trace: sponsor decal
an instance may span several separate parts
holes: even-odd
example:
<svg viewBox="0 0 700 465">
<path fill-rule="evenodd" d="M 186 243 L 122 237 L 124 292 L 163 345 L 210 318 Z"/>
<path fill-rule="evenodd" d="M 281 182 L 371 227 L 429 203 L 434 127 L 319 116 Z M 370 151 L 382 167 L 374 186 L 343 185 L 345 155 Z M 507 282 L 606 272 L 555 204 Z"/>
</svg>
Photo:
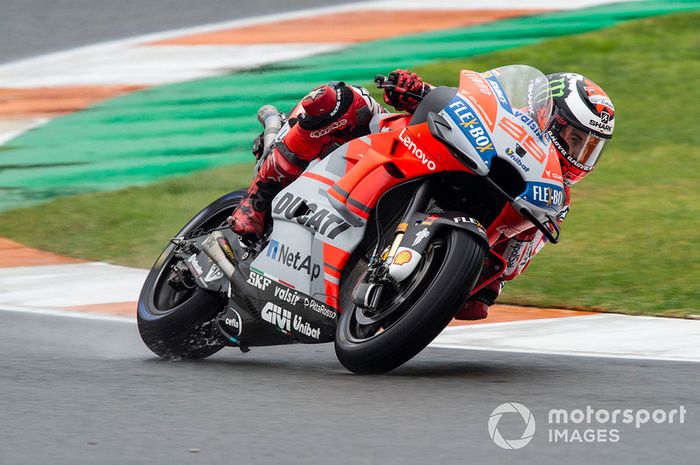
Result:
<svg viewBox="0 0 700 465">
<path fill-rule="evenodd" d="M 450 116 L 459 126 L 461 130 L 479 153 L 487 156 L 489 160 L 496 155 L 493 144 L 484 127 L 474 113 L 464 102 L 461 98 L 457 97 L 453 102 L 448 105 L 445 110 Z"/>
<path fill-rule="evenodd" d="M 290 311 L 270 302 L 268 302 L 263 308 L 261 312 L 262 319 L 270 323 L 275 325 L 282 330 L 287 332 L 293 330 L 308 337 L 319 339 L 321 330 L 312 326 L 309 322 L 304 322 L 302 317 L 298 315 L 292 315 Z"/>
<path fill-rule="evenodd" d="M 225 253 L 230 259 L 235 261 L 235 257 L 230 245 L 228 241 L 225 237 L 220 237 L 216 239 L 218 243 L 224 251 Z"/>
<path fill-rule="evenodd" d="M 294 315 L 293 320 L 293 329 L 297 332 L 311 338 L 319 340 L 320 336 L 321 329 L 312 327 L 309 322 L 304 322 L 302 318 L 298 315 Z"/>
<path fill-rule="evenodd" d="M 506 270 L 514 270 L 520 261 L 521 253 L 523 246 L 526 242 L 516 240 L 512 240 L 509 244 L 509 252 L 506 257 Z"/>
<path fill-rule="evenodd" d="M 591 119 L 589 123 L 592 127 L 597 128 L 605 132 L 612 132 L 613 129 L 611 125 L 607 124 L 604 122 Z M 609 122 L 609 117 L 608 120 Z"/>
<path fill-rule="evenodd" d="M 263 308 L 261 312 L 262 319 L 270 323 L 275 325 L 281 329 L 287 331 L 291 331 L 291 312 L 275 304 L 268 302 Z"/>
<path fill-rule="evenodd" d="M 546 169 L 545 169 L 543 173 L 543 177 L 548 179 L 552 179 L 558 181 L 563 182 L 563 178 L 560 174 L 550 170 Z"/>
<path fill-rule="evenodd" d="M 204 279 L 204 283 L 205 282 L 209 283 L 217 280 L 223 277 L 223 273 L 215 263 L 210 269 Z"/>
<path fill-rule="evenodd" d="M 427 228 L 424 228 L 424 229 L 418 232 L 415 237 L 414 241 L 412 242 L 412 246 L 416 246 L 417 245 L 430 235 L 430 234 Z"/>
<path fill-rule="evenodd" d="M 609 123 L 610 119 L 610 115 L 607 111 L 603 110 L 601 113 L 601 122 L 604 123 Z"/>
<path fill-rule="evenodd" d="M 456 223 L 470 223 L 475 225 L 481 229 L 483 230 L 484 228 L 482 224 L 477 220 L 471 217 L 466 217 L 462 216 L 464 217 L 456 217 L 452 220 Z"/>
<path fill-rule="evenodd" d="M 302 256 L 299 252 L 295 252 L 288 246 L 273 239 L 268 246 L 266 255 L 273 260 L 275 260 L 287 267 L 299 271 L 304 271 L 314 280 L 320 276 L 320 266 L 317 264 L 312 264 L 310 255 Z"/>
<path fill-rule="evenodd" d="M 591 166 L 587 166 L 579 162 L 575 159 L 569 156 L 566 150 L 560 144 L 556 137 L 550 137 L 551 141 L 558 151 L 565 156 L 568 162 L 577 168 L 587 172 L 592 170 L 594 168 Z"/>
<path fill-rule="evenodd" d="M 334 319 L 337 317 L 337 312 L 333 309 L 329 308 L 325 305 L 311 298 L 305 297 L 303 303 L 305 307 L 310 309 L 315 312 L 320 314 L 327 318 Z"/>
<path fill-rule="evenodd" d="M 491 96 L 492 94 L 490 86 L 486 83 L 485 79 L 478 73 L 473 72 L 464 70 L 461 74 L 462 78 L 460 81 L 460 88 L 466 88 L 468 85 L 467 80 L 471 82 L 476 89 L 484 95 Z"/>
<path fill-rule="evenodd" d="M 336 130 L 343 128 L 349 121 L 344 118 L 334 122 L 328 126 L 324 128 L 310 132 L 310 138 L 320 138 Z"/>
<path fill-rule="evenodd" d="M 341 87 L 337 87 L 336 89 L 335 87 L 336 98 L 336 102 L 334 107 L 330 114 L 330 117 L 334 117 L 338 112 L 341 106 L 342 100 L 342 92 Z"/>
<path fill-rule="evenodd" d="M 553 144 L 550 144 L 548 148 L 548 157 L 546 165 L 543 171 L 542 178 L 547 179 L 554 180 L 559 182 L 563 182 L 563 178 L 561 172 L 561 163 L 559 159 L 558 153 Z"/>
<path fill-rule="evenodd" d="M 506 149 L 506 155 L 511 159 L 526 173 L 530 171 L 530 168 L 524 163 L 520 157 L 523 155 L 517 156 L 516 157 L 516 153 L 518 153 L 517 148 L 522 148 L 519 146 L 517 146 L 515 153 L 512 148 L 511 150 L 510 148 Z"/>
<path fill-rule="evenodd" d="M 412 139 L 404 127 L 399 135 L 399 140 L 402 141 L 405 147 L 430 170 L 433 171 L 436 169 L 436 163 L 428 157 L 426 153 L 421 149 L 418 146 Z"/>
<path fill-rule="evenodd" d="M 553 99 L 554 98 L 565 97 L 566 87 L 565 78 L 562 77 L 558 79 L 549 81 L 551 95 Z"/>
<path fill-rule="evenodd" d="M 192 269 L 198 274 L 196 275 L 201 275 L 203 272 L 203 270 L 197 259 L 197 254 L 193 254 L 187 259 L 187 263 L 189 263 L 190 264 Z"/>
<path fill-rule="evenodd" d="M 529 153 L 540 163 L 544 162 L 546 155 L 543 149 L 538 144 L 536 140 L 532 136 L 528 135 L 524 127 L 518 124 L 507 117 L 503 117 L 499 122 L 499 128 L 515 139 L 519 143 L 521 144 L 521 148 L 525 150 Z"/>
<path fill-rule="evenodd" d="M 275 286 L 274 293 L 275 297 L 294 306 L 298 303 L 301 298 L 300 294 L 296 291 L 286 288 Z"/>
<path fill-rule="evenodd" d="M 319 96 L 325 93 L 325 90 L 326 86 L 319 86 L 307 94 L 307 96 L 303 99 L 309 99 L 313 101 Z"/>
<path fill-rule="evenodd" d="M 534 132 L 537 137 L 541 139 L 542 137 L 542 131 L 534 120 L 528 115 L 517 110 L 512 114 L 517 118 Z"/>
<path fill-rule="evenodd" d="M 399 266 L 403 265 L 411 261 L 412 255 L 412 253 L 408 250 L 403 250 L 396 255 L 393 260 L 393 264 Z"/>
<path fill-rule="evenodd" d="M 532 187 L 532 201 L 541 205 L 552 206 L 559 206 L 563 204 L 563 192 L 560 188 L 549 185 L 539 184 L 534 184 Z"/>
<path fill-rule="evenodd" d="M 290 220 L 294 219 L 298 209 L 304 203 L 308 207 L 308 211 L 302 215 L 296 216 L 296 221 L 300 224 L 332 240 L 341 233 L 349 229 L 351 225 L 337 215 L 324 208 L 320 208 L 314 203 L 308 203 L 302 198 L 287 192 L 283 196 L 275 205 L 273 211 L 277 214 L 284 214 L 285 217 Z"/>
<path fill-rule="evenodd" d="M 265 291 L 272 281 L 270 278 L 268 278 L 261 274 L 251 270 L 249 276 L 246 283 L 263 291 Z"/>
<path fill-rule="evenodd" d="M 233 336 L 237 337 L 241 335 L 242 331 L 242 323 L 240 315 L 236 310 L 232 309 L 230 310 L 235 314 L 230 317 L 225 318 L 225 324 L 230 327 L 234 328 L 236 330 L 236 334 L 233 334 Z"/>
<path fill-rule="evenodd" d="M 476 108 L 479 114 L 484 120 L 484 121 L 491 131 L 493 131 L 494 123 L 489 114 L 484 107 L 483 107 L 478 99 L 472 95 L 465 96 L 471 102 L 470 104 L 475 108 Z M 495 118 L 495 111 L 494 116 Z"/>
<path fill-rule="evenodd" d="M 499 102 L 503 108 L 512 113 L 512 108 L 499 82 L 493 75 L 489 73 L 489 75 L 484 74 L 491 86 Z"/>
</svg>

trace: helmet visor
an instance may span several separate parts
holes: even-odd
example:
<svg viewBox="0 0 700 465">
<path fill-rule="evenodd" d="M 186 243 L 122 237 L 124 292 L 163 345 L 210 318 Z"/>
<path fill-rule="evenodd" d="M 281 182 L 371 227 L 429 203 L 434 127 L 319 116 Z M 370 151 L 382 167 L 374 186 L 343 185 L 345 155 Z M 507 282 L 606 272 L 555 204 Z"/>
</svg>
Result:
<svg viewBox="0 0 700 465">
<path fill-rule="evenodd" d="M 555 144 L 566 158 L 577 167 L 586 171 L 592 170 L 598 161 L 608 140 L 593 134 L 580 130 L 569 123 L 564 125 L 554 125 L 552 128 L 552 135 L 555 140 Z"/>
</svg>

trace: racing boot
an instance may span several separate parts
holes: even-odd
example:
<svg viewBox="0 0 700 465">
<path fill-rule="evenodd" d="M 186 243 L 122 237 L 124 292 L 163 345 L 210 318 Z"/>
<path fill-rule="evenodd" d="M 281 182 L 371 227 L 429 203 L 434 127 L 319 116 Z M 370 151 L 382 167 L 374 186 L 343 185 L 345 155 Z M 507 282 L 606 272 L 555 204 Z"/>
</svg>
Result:
<svg viewBox="0 0 700 465">
<path fill-rule="evenodd" d="M 485 319 L 488 315 L 488 309 L 495 301 L 500 294 L 504 284 L 502 280 L 496 279 L 485 287 L 469 298 L 462 306 L 454 317 L 459 320 L 478 320 Z"/>
<path fill-rule="evenodd" d="M 264 232 L 267 218 L 273 198 L 282 189 L 299 176 L 303 168 L 292 163 L 275 147 L 263 163 L 239 205 L 234 211 L 229 219 L 229 224 L 232 230 L 248 241 L 254 242 L 261 238 Z"/>
</svg>

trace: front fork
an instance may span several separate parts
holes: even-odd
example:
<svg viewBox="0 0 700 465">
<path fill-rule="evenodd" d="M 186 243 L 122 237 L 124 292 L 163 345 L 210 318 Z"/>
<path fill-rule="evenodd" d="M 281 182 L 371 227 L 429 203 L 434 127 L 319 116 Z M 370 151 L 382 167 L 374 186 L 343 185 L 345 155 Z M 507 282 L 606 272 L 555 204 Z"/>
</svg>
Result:
<svg viewBox="0 0 700 465">
<path fill-rule="evenodd" d="M 379 302 L 385 285 L 396 285 L 388 272 L 388 264 L 392 263 L 412 219 L 417 212 L 426 210 L 430 201 L 431 179 L 424 179 L 416 190 L 400 222 L 395 230 L 392 243 L 388 250 L 379 257 L 379 241 L 371 257 L 366 278 L 356 285 L 352 295 L 353 303 L 359 307 L 370 310 L 375 310 Z"/>
<path fill-rule="evenodd" d="M 399 247 L 408 228 L 410 220 L 416 212 L 426 210 L 430 200 L 430 191 L 431 183 L 430 179 L 425 179 L 417 189 L 401 221 L 395 231 L 394 239 L 386 257 L 382 257 L 383 263 L 391 263 Z"/>
</svg>

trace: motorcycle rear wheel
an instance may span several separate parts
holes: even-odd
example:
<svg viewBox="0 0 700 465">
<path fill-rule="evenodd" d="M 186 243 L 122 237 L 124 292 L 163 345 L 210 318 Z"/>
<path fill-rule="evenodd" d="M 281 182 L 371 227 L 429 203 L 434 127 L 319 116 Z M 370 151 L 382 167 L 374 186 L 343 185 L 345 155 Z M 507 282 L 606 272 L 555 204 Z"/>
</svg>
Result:
<svg viewBox="0 0 700 465">
<path fill-rule="evenodd" d="M 425 348 L 449 323 L 470 293 L 478 278 L 487 248 L 472 235 L 460 229 L 445 229 L 433 238 L 422 259 L 421 263 L 408 282 L 402 284 L 399 291 L 405 291 L 406 295 L 399 295 L 401 308 L 393 311 L 386 320 L 376 324 L 376 328 L 367 328 L 359 324 L 356 317 L 358 309 L 348 297 L 341 302 L 341 313 L 336 331 L 335 350 L 340 363 L 349 370 L 358 374 L 377 374 L 387 372 L 405 363 Z M 396 305 L 397 296 L 382 296 L 379 307 L 385 302 L 389 305 Z M 350 273 L 356 279 L 348 279 L 342 286 L 354 286 L 359 280 L 357 273 Z M 357 266 L 363 266 L 362 260 Z M 350 295 L 341 291 L 341 295 Z"/>
<path fill-rule="evenodd" d="M 169 244 L 154 264 L 143 285 L 138 304 L 137 323 L 142 340 L 151 351 L 161 357 L 171 359 L 196 359 L 208 357 L 224 347 L 214 335 L 212 324 L 214 319 L 223 309 L 227 300 L 222 296 L 195 286 L 190 289 L 177 290 L 168 284 L 167 280 L 170 269 L 179 260 L 174 254 L 174 244 Z M 230 213 L 239 204 L 244 192 L 240 191 L 229 194 L 218 199 L 198 213 L 175 237 L 197 236 L 204 234 L 222 224 Z"/>
</svg>

